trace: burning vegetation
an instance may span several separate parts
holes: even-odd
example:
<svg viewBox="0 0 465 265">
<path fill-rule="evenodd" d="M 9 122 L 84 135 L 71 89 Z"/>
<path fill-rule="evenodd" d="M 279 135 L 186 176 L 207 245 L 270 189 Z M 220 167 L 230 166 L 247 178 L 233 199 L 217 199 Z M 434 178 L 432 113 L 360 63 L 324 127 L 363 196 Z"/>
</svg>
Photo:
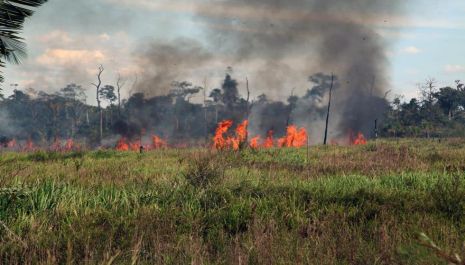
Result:
<svg viewBox="0 0 465 265">
<path fill-rule="evenodd" d="M 213 139 L 214 144 L 214 148 L 218 150 L 230 149 L 238 151 L 242 148 L 249 147 L 253 149 L 278 147 L 281 148 L 287 147 L 292 148 L 298 148 L 306 146 L 308 143 L 308 136 L 305 128 L 299 128 L 293 125 L 292 125 L 287 128 L 287 133 L 284 137 L 279 139 L 276 142 L 273 138 L 273 132 L 269 131 L 265 141 L 261 141 L 261 136 L 255 136 L 248 141 L 248 127 L 249 121 L 246 120 L 237 127 L 233 135 L 227 133 L 233 125 L 233 121 L 227 120 L 219 124 Z"/>
</svg>

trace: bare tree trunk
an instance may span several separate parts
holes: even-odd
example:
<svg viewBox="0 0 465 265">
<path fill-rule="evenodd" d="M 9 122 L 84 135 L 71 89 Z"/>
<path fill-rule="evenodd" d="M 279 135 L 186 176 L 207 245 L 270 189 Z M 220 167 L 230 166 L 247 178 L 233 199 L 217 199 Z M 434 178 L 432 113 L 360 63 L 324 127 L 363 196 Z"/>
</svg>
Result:
<svg viewBox="0 0 465 265">
<path fill-rule="evenodd" d="M 205 146 L 207 146 L 209 141 L 208 136 L 208 126 L 207 109 L 207 80 L 205 77 L 204 84 L 204 89 L 203 93 L 204 101 L 204 118 L 205 126 L 204 130 L 205 136 Z"/>
<path fill-rule="evenodd" d="M 329 100 L 327 114 L 326 121 L 325 132 L 324 141 L 324 145 L 327 145 L 328 131 L 329 122 L 330 116 L 331 104 L 332 96 L 332 92 L 334 84 L 334 74 L 332 74 L 331 77 L 331 84 L 329 94 Z"/>
<path fill-rule="evenodd" d="M 246 118 L 248 121 L 250 114 L 250 94 L 249 81 L 247 77 L 246 79 L 246 85 L 247 93 L 246 110 Z"/>
<path fill-rule="evenodd" d="M 103 136 L 103 111 L 100 107 L 100 133 L 99 131 L 100 135 L 100 139 L 99 139 L 101 143 Z"/>
<path fill-rule="evenodd" d="M 118 74 L 117 85 L 118 104 L 118 117 L 122 116 L 121 115 L 121 90 L 125 85 L 126 81 L 122 79 L 120 74 Z"/>
<path fill-rule="evenodd" d="M 104 71 L 104 67 L 101 65 L 100 64 L 98 75 L 97 73 L 98 84 L 92 83 L 96 88 L 96 98 L 100 115 L 100 122 L 99 139 L 99 143 L 101 143 L 103 136 L 103 114 L 101 106 L 100 95 L 100 88 L 102 84 L 101 76 Z"/>
</svg>

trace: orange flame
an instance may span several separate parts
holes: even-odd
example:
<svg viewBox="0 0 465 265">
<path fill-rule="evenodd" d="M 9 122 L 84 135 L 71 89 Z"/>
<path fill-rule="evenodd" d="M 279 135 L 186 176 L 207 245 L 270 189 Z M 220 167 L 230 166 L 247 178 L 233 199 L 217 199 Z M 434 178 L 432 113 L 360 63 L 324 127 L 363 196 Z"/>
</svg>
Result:
<svg viewBox="0 0 465 265">
<path fill-rule="evenodd" d="M 360 132 L 359 132 L 357 137 L 353 142 L 354 145 L 366 145 L 367 143 L 367 141 L 363 134 Z"/>
<path fill-rule="evenodd" d="M 127 142 L 126 138 L 122 137 L 118 142 L 116 146 L 116 150 L 119 151 L 129 151 L 129 144 Z"/>
<path fill-rule="evenodd" d="M 154 149 L 158 149 L 163 148 L 167 146 L 167 143 L 159 137 L 155 135 L 153 136 L 152 137 L 152 146 Z"/>
<path fill-rule="evenodd" d="M 292 125 L 287 128 L 287 135 L 284 137 L 278 140 L 278 143 L 279 147 L 293 147 L 297 148 L 302 147 L 307 145 L 308 138 L 307 131 L 303 128 L 298 129 L 296 126 Z"/>
<path fill-rule="evenodd" d="M 274 141 L 273 136 L 274 132 L 271 130 L 269 131 L 268 131 L 266 140 L 265 141 L 263 145 L 264 148 L 273 148 L 274 146 Z"/>
<path fill-rule="evenodd" d="M 255 136 L 257 137 L 252 138 L 250 142 L 250 147 L 253 149 L 259 149 L 260 147 L 260 143 L 261 137 L 259 136 Z"/>
<path fill-rule="evenodd" d="M 248 136 L 248 130 L 247 132 L 248 126 L 248 120 L 246 120 L 238 126 L 236 130 L 236 139 L 241 143 L 242 143 L 246 141 Z"/>
<path fill-rule="evenodd" d="M 135 152 L 139 151 L 141 146 L 141 142 L 139 141 L 135 141 L 131 143 L 129 143 L 129 148 L 131 151 L 135 151 Z"/>
<path fill-rule="evenodd" d="M 216 130 L 215 136 L 213 140 L 214 140 L 214 148 L 220 150 L 224 149 L 228 147 L 228 140 L 224 138 L 224 134 L 226 134 L 233 124 L 233 121 L 229 120 L 227 120 L 221 122 Z"/>
<path fill-rule="evenodd" d="M 75 146 L 74 140 L 72 139 L 68 139 L 66 142 L 64 149 L 64 150 L 68 152 L 73 150 Z"/>
</svg>

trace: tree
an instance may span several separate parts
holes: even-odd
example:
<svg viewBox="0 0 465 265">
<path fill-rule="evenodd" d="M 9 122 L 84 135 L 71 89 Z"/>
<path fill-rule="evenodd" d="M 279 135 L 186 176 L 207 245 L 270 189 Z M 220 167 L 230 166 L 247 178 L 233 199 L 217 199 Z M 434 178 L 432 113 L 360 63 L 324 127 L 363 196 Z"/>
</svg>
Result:
<svg viewBox="0 0 465 265">
<path fill-rule="evenodd" d="M 120 118 L 121 114 L 121 89 L 125 86 L 126 82 L 126 80 L 123 80 L 120 74 L 118 74 L 117 83 L 117 89 L 118 107 L 118 115 Z"/>
<path fill-rule="evenodd" d="M 72 83 L 61 89 L 57 94 L 58 96 L 63 97 L 64 101 L 64 107 L 66 116 L 66 120 L 67 119 L 71 118 L 70 137 L 74 137 L 76 133 L 76 129 L 80 122 L 82 114 L 84 113 L 85 107 L 84 103 L 86 102 L 87 98 L 85 91 L 82 86 Z"/>
<path fill-rule="evenodd" d="M 3 90 L 0 86 L 0 99 L 3 100 L 4 99 Z"/>
<path fill-rule="evenodd" d="M 118 98 L 116 94 L 115 93 L 115 89 L 114 87 L 110 85 L 107 85 L 100 89 L 100 97 L 108 102 L 110 105 L 109 110 L 110 108 L 110 119 L 108 119 L 108 111 L 105 112 L 105 113 L 107 128 L 109 123 L 112 124 L 113 122 L 113 110 L 114 102 L 116 102 Z"/>
<path fill-rule="evenodd" d="M 177 99 L 181 99 L 185 101 L 189 102 L 192 97 L 196 94 L 200 92 L 201 88 L 202 90 L 204 88 L 197 86 L 193 86 L 193 84 L 189 82 L 185 81 L 179 82 L 180 81 L 176 81 L 172 83 L 172 88 L 170 92 L 170 94 L 176 98 Z"/>
<path fill-rule="evenodd" d="M 461 94 L 459 90 L 454 89 L 450 87 L 445 87 L 440 89 L 440 91 L 435 93 L 434 96 L 437 99 L 439 106 L 448 117 L 449 121 L 451 121 L 453 117 L 455 112 L 460 105 L 462 98 L 461 99 L 462 93 Z"/>
<path fill-rule="evenodd" d="M 45 3 L 48 0 L 12 0 L 4 1 L 4 0 L 0 2 L 0 67 L 5 67 L 5 61 L 19 64 L 26 55 L 26 46 L 22 39 L 19 35 L 22 29 L 26 18 L 32 16 L 34 12 L 30 8 L 38 7 Z M 0 74 L 0 82 L 3 82 L 3 76 Z"/>
<path fill-rule="evenodd" d="M 232 79 L 231 75 L 227 73 L 224 81 L 222 85 L 222 100 L 224 104 L 225 104 L 227 108 L 232 108 L 237 103 L 239 99 L 239 95 L 238 88 L 237 89 L 238 84 L 236 80 Z"/>
<path fill-rule="evenodd" d="M 115 89 L 114 87 L 110 85 L 107 85 L 100 89 L 99 94 L 100 92 L 100 97 L 105 100 L 111 105 L 109 106 L 113 106 L 114 102 L 116 102 L 118 98 L 116 94 L 115 93 Z"/>
<path fill-rule="evenodd" d="M 103 137 L 103 112 L 101 107 L 100 92 L 100 88 L 102 84 L 102 82 L 101 77 L 104 71 L 104 67 L 101 65 L 100 65 L 97 76 L 98 82 L 96 83 L 92 83 L 92 85 L 96 87 L 96 98 L 100 115 L 100 124 L 99 137 L 99 141 L 101 141 Z"/>
</svg>

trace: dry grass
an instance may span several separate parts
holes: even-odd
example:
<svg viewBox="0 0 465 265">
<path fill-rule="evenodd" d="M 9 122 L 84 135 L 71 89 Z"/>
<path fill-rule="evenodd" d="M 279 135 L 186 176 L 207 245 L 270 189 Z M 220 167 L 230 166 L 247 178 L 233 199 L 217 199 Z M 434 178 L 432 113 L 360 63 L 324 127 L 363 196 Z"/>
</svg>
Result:
<svg viewBox="0 0 465 265">
<path fill-rule="evenodd" d="M 465 141 L 455 139 L 441 142 L 421 141 L 381 142 L 359 147 L 312 147 L 308 159 L 306 150 L 280 150 L 246 151 L 239 153 L 217 153 L 205 150 L 162 150 L 145 154 L 105 152 L 95 152 L 80 154 L 3 154 L 0 163 L 0 264 L 308 264 L 442 264 L 443 260 L 425 247 L 418 244 L 417 237 L 419 232 L 427 233 L 442 251 L 461 249 L 465 228 L 465 175 L 463 171 L 465 156 Z"/>
</svg>

